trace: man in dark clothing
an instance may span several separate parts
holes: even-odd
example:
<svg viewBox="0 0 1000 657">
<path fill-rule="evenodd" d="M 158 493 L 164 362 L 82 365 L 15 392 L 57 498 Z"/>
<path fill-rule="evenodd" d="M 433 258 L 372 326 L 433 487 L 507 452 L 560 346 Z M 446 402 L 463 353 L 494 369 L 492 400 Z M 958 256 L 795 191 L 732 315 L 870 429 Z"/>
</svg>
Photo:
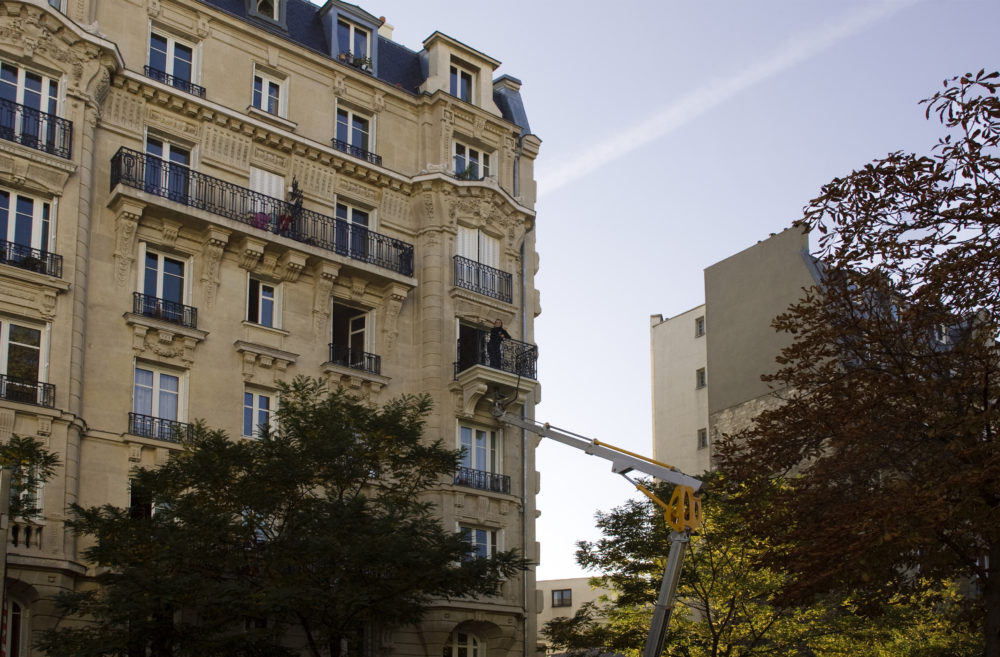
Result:
<svg viewBox="0 0 1000 657">
<path fill-rule="evenodd" d="M 510 335 L 503 327 L 501 319 L 496 319 L 491 329 L 487 348 L 489 359 L 489 366 L 498 369 L 502 369 L 501 345 L 504 339 L 511 339 Z"/>
</svg>

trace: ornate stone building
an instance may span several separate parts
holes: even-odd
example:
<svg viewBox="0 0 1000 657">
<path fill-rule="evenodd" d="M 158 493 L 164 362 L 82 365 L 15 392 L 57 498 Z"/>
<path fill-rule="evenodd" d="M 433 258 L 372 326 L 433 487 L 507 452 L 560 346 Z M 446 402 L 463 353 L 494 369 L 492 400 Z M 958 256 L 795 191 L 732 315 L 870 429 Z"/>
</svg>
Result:
<svg viewBox="0 0 1000 657">
<path fill-rule="evenodd" d="M 536 269 L 533 165 L 541 141 L 530 132 L 515 77 L 492 77 L 500 62 L 441 33 L 430 34 L 418 52 L 396 43 L 385 20 L 338 0 L 318 6 L 302 0 L 15 0 L 0 4 L 0 366 L 0 440 L 15 434 L 36 436 L 61 458 L 60 472 L 39 491 L 43 512 L 30 522 L 14 520 L 9 530 L 4 643 L 7 656 L 32 655 L 31 634 L 56 622 L 53 595 L 87 586 L 94 568 L 81 560 L 78 539 L 63 527 L 70 503 L 130 505 L 129 469 L 163 463 L 196 418 L 248 440 L 277 404 L 276 382 L 300 374 L 323 377 L 375 402 L 405 393 L 428 392 L 436 403 L 425 433 L 468 449 L 460 471 L 432 494 L 445 525 L 466 533 L 482 552 L 516 547 L 536 559 L 534 439 L 494 425 L 487 396 L 514 393 L 529 417 L 539 394 L 532 320 L 541 312 L 533 282 Z M 507 581 L 496 597 L 436 603 L 423 623 L 369 647 L 370 654 L 496 656 L 535 653 L 536 594 L 533 572 Z M 513 337 L 491 354 L 485 336 L 498 318 Z"/>
</svg>

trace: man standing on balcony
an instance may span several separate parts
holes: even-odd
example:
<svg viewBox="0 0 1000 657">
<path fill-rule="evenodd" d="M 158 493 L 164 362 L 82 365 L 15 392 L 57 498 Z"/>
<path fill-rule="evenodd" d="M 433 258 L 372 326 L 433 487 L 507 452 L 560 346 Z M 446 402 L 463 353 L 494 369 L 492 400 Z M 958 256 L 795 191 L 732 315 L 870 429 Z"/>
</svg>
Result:
<svg viewBox="0 0 1000 657">
<path fill-rule="evenodd" d="M 501 346 L 504 339 L 511 339 L 511 335 L 503 328 L 502 319 L 496 319 L 493 326 L 490 331 L 489 341 L 487 347 L 489 359 L 489 366 L 498 369 L 502 369 L 501 350 Z"/>
</svg>

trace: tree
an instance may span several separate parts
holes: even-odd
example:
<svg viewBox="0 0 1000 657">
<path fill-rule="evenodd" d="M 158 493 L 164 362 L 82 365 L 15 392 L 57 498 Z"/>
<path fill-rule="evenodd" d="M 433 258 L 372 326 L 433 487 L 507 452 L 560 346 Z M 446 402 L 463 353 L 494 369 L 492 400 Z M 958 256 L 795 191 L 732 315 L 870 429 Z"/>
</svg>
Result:
<svg viewBox="0 0 1000 657">
<path fill-rule="evenodd" d="M 760 562 L 789 571 L 780 599 L 799 602 L 850 590 L 861 612 L 874 616 L 888 610 L 894 600 L 925 594 L 929 582 L 959 578 L 969 591 L 965 604 L 968 622 L 982 629 L 987 657 L 1000 657 L 1000 484 L 997 406 L 1000 374 L 996 337 L 1000 310 L 1000 159 L 1000 101 L 996 96 L 997 73 L 978 72 L 946 81 L 944 90 L 926 100 L 927 116 L 937 116 L 946 132 L 927 157 L 895 152 L 825 186 L 806 208 L 802 226 L 820 232 L 819 251 L 825 273 L 821 287 L 812 289 L 773 324 L 793 339 L 778 359 L 779 371 L 767 377 L 784 403 L 759 415 L 751 428 L 719 441 L 716 456 L 735 486 L 746 492 L 747 533 L 766 537 L 774 548 Z"/>
<path fill-rule="evenodd" d="M 432 598 L 495 594 L 503 579 L 526 565 L 514 550 L 479 558 L 461 534 L 446 530 L 423 494 L 456 471 L 459 453 L 422 438 L 423 418 L 430 406 L 427 397 L 402 397 L 375 409 L 338 390 L 329 392 L 317 381 L 300 377 L 282 389 L 275 427 L 262 426 L 259 440 L 232 441 L 223 432 L 197 427 L 194 438 L 158 469 L 137 469 L 133 476 L 133 502 L 141 491 L 151 506 L 76 508 L 73 528 L 96 541 L 84 554 L 90 561 L 109 570 L 97 577 L 99 588 L 63 596 L 62 605 L 73 618 L 88 617 L 93 622 L 67 625 L 47 633 L 40 645 L 52 656 L 121 655 L 284 655 L 359 654 L 366 636 L 417 621 Z"/>
<path fill-rule="evenodd" d="M 857 613 L 858 606 L 849 596 L 824 598 L 805 605 L 774 605 L 772 599 L 789 577 L 779 569 L 759 567 L 759 557 L 772 548 L 763 537 L 747 537 L 738 529 L 746 520 L 739 515 L 743 507 L 717 491 L 707 500 L 705 524 L 693 538 L 682 572 L 675 610 L 663 652 L 666 656 L 693 657 L 805 656 L 819 654 L 840 657 L 879 655 L 973 657 L 980 649 L 976 641 L 955 619 L 960 604 L 953 589 L 943 585 L 927 586 L 932 593 L 919 600 L 898 598 L 887 615 L 875 624 Z M 618 595 L 583 608 L 571 619 L 555 619 L 543 628 L 551 643 L 574 654 L 616 652 L 634 656 L 642 653 L 667 551 L 669 529 L 665 527 L 660 510 L 647 500 L 632 501 L 596 517 L 603 536 L 595 542 L 581 542 L 576 558 L 581 565 L 603 573 L 601 583 L 612 588 Z M 711 490 L 720 491 L 720 476 L 712 475 Z"/>
<path fill-rule="evenodd" d="M 39 487 L 53 475 L 59 463 L 58 456 L 50 452 L 37 439 L 15 435 L 0 446 L 0 467 L 11 469 L 11 483 L 9 512 L 11 516 L 27 519 L 37 516 L 40 510 L 36 493 Z"/>
</svg>

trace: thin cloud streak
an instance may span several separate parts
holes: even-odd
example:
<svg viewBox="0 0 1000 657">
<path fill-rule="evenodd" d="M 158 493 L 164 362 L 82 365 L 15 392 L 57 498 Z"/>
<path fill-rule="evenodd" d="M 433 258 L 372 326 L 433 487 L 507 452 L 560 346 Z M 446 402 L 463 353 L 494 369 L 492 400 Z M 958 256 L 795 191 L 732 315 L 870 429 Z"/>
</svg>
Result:
<svg viewBox="0 0 1000 657">
<path fill-rule="evenodd" d="M 803 33 L 789 40 L 777 50 L 732 76 L 715 80 L 696 89 L 618 134 L 572 157 L 572 161 L 564 166 L 557 166 L 551 174 L 539 178 L 538 185 L 540 197 L 553 192 L 671 133 L 732 98 L 744 90 L 779 74 L 844 40 L 856 35 L 921 0 L 892 0 L 875 4 L 863 3 L 861 9 L 845 16 L 841 21 Z"/>
</svg>

